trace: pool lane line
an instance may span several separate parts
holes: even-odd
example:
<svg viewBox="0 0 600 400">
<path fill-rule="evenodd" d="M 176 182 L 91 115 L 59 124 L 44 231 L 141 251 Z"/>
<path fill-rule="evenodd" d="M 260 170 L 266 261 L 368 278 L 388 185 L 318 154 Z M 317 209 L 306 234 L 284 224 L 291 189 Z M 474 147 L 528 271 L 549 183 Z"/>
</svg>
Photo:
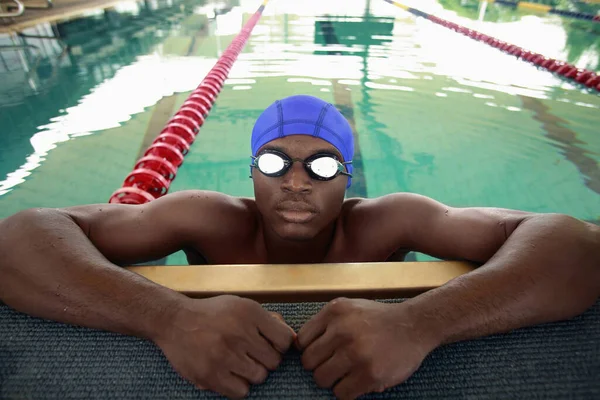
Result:
<svg viewBox="0 0 600 400">
<path fill-rule="evenodd" d="M 144 204 L 167 194 L 171 183 L 175 179 L 178 168 L 182 165 L 184 158 L 194 141 L 218 96 L 231 69 L 245 45 L 253 29 L 261 17 L 268 0 L 265 0 L 254 14 L 244 25 L 242 29 L 219 58 L 213 67 L 197 87 L 187 99 L 144 153 L 143 157 L 138 160 L 132 172 L 126 176 L 121 188 L 117 189 L 109 199 L 109 203 L 134 204 Z"/>
<path fill-rule="evenodd" d="M 578 84 L 584 85 L 590 89 L 600 92 L 600 76 L 594 72 L 586 69 L 580 69 L 569 63 L 554 59 L 545 57 L 541 54 L 528 51 L 520 47 L 500 40 L 477 31 L 462 26 L 426 13 L 392 0 L 382 0 L 407 11 L 418 17 L 422 17 L 442 26 L 460 33 L 499 49 L 508 54 L 513 55 L 520 59 L 534 64 L 542 68 Z"/>
<path fill-rule="evenodd" d="M 338 79 L 331 80 L 333 90 L 334 104 L 337 109 L 347 120 L 351 128 L 354 141 L 354 153 L 352 161 L 353 169 L 352 185 L 346 190 L 346 197 L 367 197 L 367 186 L 366 177 L 364 173 L 364 165 L 360 148 L 359 138 L 354 117 L 355 113 L 350 90 L 348 86 L 340 83 Z M 336 34 L 335 29 L 331 21 L 316 21 L 327 45 L 338 45 L 340 44 Z M 342 55 L 342 51 L 328 51 L 328 55 Z"/>
<path fill-rule="evenodd" d="M 144 135 L 138 152 L 135 159 L 138 160 L 143 157 L 146 150 L 152 143 L 160 133 L 169 120 L 175 107 L 177 96 L 176 94 L 170 96 L 166 96 L 159 100 L 153 109 L 150 121 Z M 194 54 L 201 42 L 198 38 L 206 38 L 208 23 L 199 30 L 198 34 L 192 36 L 188 49 L 185 52 L 185 56 L 190 56 Z M 205 35 L 199 35 L 203 33 Z"/>
<path fill-rule="evenodd" d="M 367 198 L 367 184 L 366 177 L 364 173 L 364 165 L 362 157 L 356 125 L 354 117 L 354 106 L 352 100 L 351 92 L 346 85 L 339 83 L 339 80 L 335 79 L 332 81 L 335 106 L 347 120 L 351 128 L 354 141 L 354 153 L 352 163 L 354 168 L 353 170 L 352 185 L 347 189 L 346 194 L 347 198 L 356 197 Z"/>
<path fill-rule="evenodd" d="M 511 7 L 549 13 L 571 18 L 585 20 L 600 23 L 600 15 L 591 14 L 559 9 L 557 9 L 549 5 L 522 1 L 494 0 L 480 0 L 480 2 L 487 1 L 490 3 L 495 3 Z"/>
<path fill-rule="evenodd" d="M 192 35 L 190 45 L 189 43 L 188 49 L 185 56 L 191 56 L 195 54 L 203 40 L 199 40 L 208 38 L 208 32 L 210 21 L 211 20 L 207 20 L 207 23 L 203 25 L 201 29 L 196 32 L 196 34 Z"/>
<path fill-rule="evenodd" d="M 147 128 L 145 132 L 137 155 L 135 159 L 137 160 L 143 157 L 146 150 L 153 142 L 170 118 L 172 114 L 176 104 L 177 95 L 173 95 L 164 97 L 159 100 L 153 109 Z"/>
<path fill-rule="evenodd" d="M 600 195 L 600 170 L 595 159 L 589 155 L 590 152 L 582 148 L 586 143 L 577 138 L 577 134 L 573 131 L 567 128 L 568 122 L 554 115 L 549 112 L 549 107 L 539 100 L 528 96 L 518 95 L 522 102 L 524 108 L 534 113 L 533 118 L 541 123 L 546 137 L 552 140 L 552 145 L 557 148 L 563 154 L 564 158 L 572 163 L 584 178 L 584 182 L 587 187 Z"/>
</svg>

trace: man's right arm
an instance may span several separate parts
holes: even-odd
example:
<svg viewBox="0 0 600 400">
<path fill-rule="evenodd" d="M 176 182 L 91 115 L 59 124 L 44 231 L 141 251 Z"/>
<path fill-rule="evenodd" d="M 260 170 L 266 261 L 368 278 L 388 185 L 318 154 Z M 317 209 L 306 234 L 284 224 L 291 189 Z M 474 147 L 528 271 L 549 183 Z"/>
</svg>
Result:
<svg viewBox="0 0 600 400">
<path fill-rule="evenodd" d="M 243 398 L 247 393 L 251 384 L 260 384 L 281 361 L 281 354 L 288 349 L 296 334 L 291 328 L 252 300 L 226 295 L 200 300 L 189 298 L 117 266 L 163 257 L 184 247 L 209 248 L 224 239 L 247 241 L 254 230 L 255 217 L 244 201 L 218 193 L 197 191 L 174 193 L 141 206 L 109 205 L 83 206 L 60 210 L 40 209 L 27 210 L 0 221 L 0 300 L 20 311 L 43 318 L 148 338 L 160 347 L 176 371 L 198 387 L 215 391 L 232 398 Z"/>
<path fill-rule="evenodd" d="M 219 226 L 211 218 L 218 217 L 220 209 L 227 207 L 228 196 L 209 192 L 179 192 L 143 205 L 135 206 L 102 204 L 59 209 L 29 209 L 0 221 L 0 300 L 15 309 L 31 315 L 62 322 L 151 338 L 161 326 L 166 326 L 174 306 L 184 296 L 117 266 L 163 257 L 186 246 L 198 232 L 198 217 L 204 227 Z"/>
</svg>

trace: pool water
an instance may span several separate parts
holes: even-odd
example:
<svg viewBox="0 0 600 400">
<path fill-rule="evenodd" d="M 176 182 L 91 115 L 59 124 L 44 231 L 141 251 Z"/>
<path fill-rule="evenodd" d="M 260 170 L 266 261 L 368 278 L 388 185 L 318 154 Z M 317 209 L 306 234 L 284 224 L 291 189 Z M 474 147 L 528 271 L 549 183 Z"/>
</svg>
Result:
<svg viewBox="0 0 600 400">
<path fill-rule="evenodd" d="M 253 196 L 252 181 L 248 178 L 249 140 L 254 120 L 272 101 L 293 94 L 315 95 L 335 104 L 351 123 L 356 137 L 355 178 L 347 196 L 375 197 L 395 192 L 416 192 L 455 206 L 483 206 L 566 213 L 591 222 L 600 222 L 600 96 L 488 46 L 394 7 L 382 0 L 336 2 L 270 0 L 234 69 L 169 191 L 200 189 L 219 191 L 238 196 Z M 60 24 L 58 29 L 70 49 L 66 52 L 57 41 L 26 39 L 39 49 L 1 52 L 0 73 L 0 219 L 29 207 L 61 207 L 87 203 L 106 202 L 165 123 L 202 79 L 262 1 L 205 2 L 201 1 L 127 1 L 106 12 L 92 12 L 86 17 Z M 600 24 L 545 14 L 526 12 L 480 1 L 423 0 L 404 3 L 528 49 L 596 71 L 600 70 Z M 186 263 L 181 252 L 168 257 L 167 264 Z M 42 25 L 31 33 L 47 32 L 50 28 Z"/>
</svg>

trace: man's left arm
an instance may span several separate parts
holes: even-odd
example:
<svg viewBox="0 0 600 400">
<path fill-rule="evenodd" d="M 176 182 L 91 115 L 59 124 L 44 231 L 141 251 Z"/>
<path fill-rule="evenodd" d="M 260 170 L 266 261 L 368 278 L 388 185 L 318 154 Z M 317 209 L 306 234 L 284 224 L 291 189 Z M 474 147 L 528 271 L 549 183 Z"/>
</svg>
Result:
<svg viewBox="0 0 600 400">
<path fill-rule="evenodd" d="M 337 299 L 329 303 L 298 332 L 298 347 L 304 351 L 302 361 L 305 368 L 313 371 L 316 382 L 322 387 L 332 387 L 338 398 L 353 399 L 362 394 L 385 389 L 400 383 L 413 374 L 428 353 L 442 344 L 503 332 L 525 326 L 571 318 L 591 307 L 600 295 L 600 227 L 567 216 L 556 214 L 534 214 L 511 210 L 476 208 L 451 208 L 426 197 L 409 194 L 396 194 L 368 201 L 361 219 L 376 227 L 377 237 L 391 242 L 391 249 L 414 250 L 444 259 L 467 260 L 481 265 L 478 269 L 454 279 L 446 284 L 402 303 L 389 304 L 357 299 Z"/>
<path fill-rule="evenodd" d="M 420 227 L 413 230 L 412 240 L 415 250 L 447 258 L 465 259 L 485 263 L 476 270 L 452 280 L 445 285 L 405 302 L 419 314 L 419 323 L 442 344 L 507 331 L 525 326 L 571 318 L 580 314 L 593 305 L 600 295 L 600 227 L 560 214 L 522 214 L 509 210 L 487 209 L 454 209 L 423 198 L 420 213 L 430 215 L 421 220 Z"/>
</svg>

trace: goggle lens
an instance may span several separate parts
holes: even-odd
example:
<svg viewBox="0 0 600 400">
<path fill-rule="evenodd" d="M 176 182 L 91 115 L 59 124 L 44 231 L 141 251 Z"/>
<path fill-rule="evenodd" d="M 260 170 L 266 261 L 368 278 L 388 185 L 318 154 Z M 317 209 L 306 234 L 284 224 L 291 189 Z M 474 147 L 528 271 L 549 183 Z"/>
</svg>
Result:
<svg viewBox="0 0 600 400">
<path fill-rule="evenodd" d="M 307 171 L 312 178 L 320 180 L 330 180 L 336 177 L 340 173 L 352 177 L 346 171 L 344 166 L 334 155 L 322 154 L 316 154 L 304 160 L 293 160 L 286 155 L 275 151 L 267 151 L 254 158 L 252 166 L 257 168 L 265 175 L 272 177 L 276 177 L 284 175 L 291 166 L 294 161 L 299 161 L 303 163 Z"/>
</svg>

